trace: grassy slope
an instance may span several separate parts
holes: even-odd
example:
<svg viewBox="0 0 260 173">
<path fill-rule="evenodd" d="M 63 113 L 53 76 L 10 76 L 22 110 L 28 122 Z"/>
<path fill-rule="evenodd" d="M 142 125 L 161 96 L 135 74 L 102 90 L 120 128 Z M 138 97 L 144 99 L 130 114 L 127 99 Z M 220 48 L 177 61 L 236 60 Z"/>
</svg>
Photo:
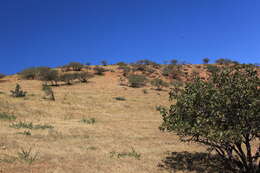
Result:
<svg viewBox="0 0 260 173">
<path fill-rule="evenodd" d="M 56 102 L 42 100 L 41 82 L 25 80 L 19 81 L 14 78 L 6 82 L 0 82 L 0 91 L 4 92 L 0 96 L 1 111 L 5 111 L 17 116 L 17 121 L 33 122 L 35 124 L 51 124 L 55 129 L 35 130 L 31 130 L 32 136 L 27 136 L 16 133 L 22 132 L 26 129 L 14 129 L 9 127 L 10 121 L 6 121 L 0 120 L 0 160 L 0 172 L 7 173 L 17 172 L 22 173 L 34 172 L 41 173 L 53 173 L 72 172 L 79 173 L 83 172 L 100 173 L 104 172 L 123 173 L 146 173 L 165 172 L 157 167 L 158 163 L 166 156 L 168 151 L 203 151 L 204 149 L 194 144 L 186 144 L 180 143 L 175 135 L 159 132 L 158 127 L 161 122 L 161 118 L 159 114 L 155 109 L 155 105 L 169 105 L 168 96 L 168 91 L 163 91 L 159 92 L 148 88 L 148 94 L 144 94 L 142 88 L 138 89 L 123 87 L 118 85 L 118 77 L 116 73 L 109 73 L 104 76 L 97 76 L 91 80 L 89 84 L 77 84 L 70 86 L 65 86 L 54 88 L 56 98 Z M 23 148 L 27 149 L 32 146 L 33 152 L 39 152 L 39 159 L 34 162 L 30 165 L 18 160 L 12 162 L 12 157 L 17 157 L 17 152 Z M 26 99 L 20 98 L 11 98 L 8 93 L 14 86 L 18 81 L 24 90 L 29 94 Z M 140 160 L 130 157 L 121 158 L 111 157 L 111 152 L 130 152 L 132 147 L 141 155 Z M 95 123 L 91 125 L 78 122 L 84 117 L 97 119 Z M 113 98 L 119 96 L 125 97 L 127 101 L 118 101 Z"/>
</svg>

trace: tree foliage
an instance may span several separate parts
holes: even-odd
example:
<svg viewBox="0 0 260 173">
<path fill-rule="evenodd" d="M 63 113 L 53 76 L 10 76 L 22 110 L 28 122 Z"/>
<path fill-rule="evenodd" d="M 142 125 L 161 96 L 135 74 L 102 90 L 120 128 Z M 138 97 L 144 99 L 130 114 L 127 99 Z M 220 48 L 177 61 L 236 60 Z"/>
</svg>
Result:
<svg viewBox="0 0 260 173">
<path fill-rule="evenodd" d="M 188 83 L 183 89 L 175 88 L 170 92 L 170 99 L 176 99 L 176 104 L 170 106 L 169 110 L 165 108 L 161 109 L 161 113 L 163 118 L 163 123 L 159 129 L 177 133 L 182 141 L 194 141 L 207 146 L 212 150 L 216 151 L 225 161 L 227 168 L 234 172 L 251 173 L 255 173 L 259 171 L 259 166 L 260 147 L 258 142 L 257 151 L 253 150 L 252 145 L 253 142 L 259 140 L 260 134 L 260 91 L 259 93 L 260 80 L 255 69 L 246 65 L 241 65 L 232 67 L 225 68 L 213 74 L 209 81 L 203 81 L 197 77 L 192 83 Z"/>
</svg>

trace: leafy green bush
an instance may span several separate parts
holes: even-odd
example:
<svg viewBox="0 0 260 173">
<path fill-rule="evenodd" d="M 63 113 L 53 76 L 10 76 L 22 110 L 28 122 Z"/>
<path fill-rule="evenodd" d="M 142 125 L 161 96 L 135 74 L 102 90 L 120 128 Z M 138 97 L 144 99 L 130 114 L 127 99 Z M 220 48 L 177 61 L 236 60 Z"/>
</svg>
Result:
<svg viewBox="0 0 260 173">
<path fill-rule="evenodd" d="M 260 94 L 259 89 L 260 79 L 257 73 L 253 68 L 246 65 L 241 66 L 231 67 L 223 69 L 211 75 L 211 77 L 207 82 L 198 78 L 192 82 L 187 84 L 184 88 L 174 88 L 170 93 L 170 98 L 176 100 L 176 104 L 171 105 L 169 109 L 160 109 L 163 119 L 163 123 L 159 129 L 177 133 L 183 142 L 188 142 L 193 141 L 207 146 L 210 150 L 214 150 L 226 163 L 226 168 L 231 170 L 232 172 L 253 173 L 259 172 L 260 165 L 259 161 L 260 153 L 260 147 L 255 153 L 252 147 L 253 142 L 259 140 L 260 136 L 260 100 L 259 102 Z"/>
<path fill-rule="evenodd" d="M 92 69 L 94 70 L 96 75 L 104 75 L 104 72 L 107 70 L 105 68 L 97 66 L 96 66 Z"/>
<path fill-rule="evenodd" d="M 168 87 L 169 85 L 169 84 L 161 79 L 155 78 L 157 79 L 153 79 L 151 82 L 151 85 L 156 87 L 157 90 L 160 90 L 164 87 Z"/>
<path fill-rule="evenodd" d="M 23 147 L 21 150 L 21 151 L 18 152 L 17 155 L 18 153 L 18 158 L 23 161 L 29 164 L 31 164 L 38 159 L 38 157 L 39 153 L 37 152 L 38 153 L 33 153 L 32 150 L 32 148 L 30 148 L 27 150 L 26 151 Z"/>
<path fill-rule="evenodd" d="M 16 86 L 15 90 L 11 90 L 10 93 L 11 91 L 11 96 L 16 97 L 25 97 L 27 93 L 27 92 L 22 90 L 19 84 L 16 84 Z"/>
<path fill-rule="evenodd" d="M 127 77 L 128 81 L 130 87 L 132 87 L 136 88 L 141 87 L 145 85 L 147 81 L 147 78 L 143 75 L 139 75 L 133 74 L 131 75 L 130 75 Z"/>
</svg>

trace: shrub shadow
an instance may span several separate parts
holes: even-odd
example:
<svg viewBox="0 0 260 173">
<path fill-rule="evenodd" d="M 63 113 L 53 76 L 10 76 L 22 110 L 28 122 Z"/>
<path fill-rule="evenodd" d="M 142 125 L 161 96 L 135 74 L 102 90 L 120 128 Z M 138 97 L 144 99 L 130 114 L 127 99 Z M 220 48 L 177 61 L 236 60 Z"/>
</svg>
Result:
<svg viewBox="0 0 260 173">
<path fill-rule="evenodd" d="M 160 163 L 158 165 L 161 169 L 165 169 L 169 171 L 170 172 L 182 171 L 187 172 L 191 171 L 201 173 L 229 173 L 231 172 L 227 170 L 224 165 L 225 165 L 223 159 L 216 155 L 212 155 L 208 153 L 199 152 L 195 153 L 191 153 L 184 151 L 186 152 L 173 152 L 168 156 Z"/>
</svg>

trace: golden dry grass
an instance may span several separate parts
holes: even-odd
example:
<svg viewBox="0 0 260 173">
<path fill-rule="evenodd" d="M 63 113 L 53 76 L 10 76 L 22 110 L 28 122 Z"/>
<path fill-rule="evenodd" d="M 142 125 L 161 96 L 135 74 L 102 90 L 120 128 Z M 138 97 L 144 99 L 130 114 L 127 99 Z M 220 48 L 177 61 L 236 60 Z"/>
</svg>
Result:
<svg viewBox="0 0 260 173">
<path fill-rule="evenodd" d="M 49 124 L 55 127 L 53 129 L 37 130 L 31 130 L 31 136 L 16 134 L 22 132 L 26 129 L 16 129 L 8 127 L 11 122 L 0 120 L 0 160 L 0 172 L 3 173 L 66 173 L 158 173 L 168 172 L 157 166 L 160 161 L 166 157 L 169 151 L 188 151 L 192 152 L 197 151 L 204 151 L 203 147 L 193 144 L 184 144 L 179 142 L 176 135 L 160 132 L 158 128 L 161 122 L 161 115 L 154 109 L 158 105 L 169 105 L 168 96 L 168 91 L 163 91 L 159 92 L 148 88 L 148 94 L 144 94 L 142 88 L 136 89 L 118 85 L 118 77 L 116 73 L 110 73 L 103 76 L 97 76 L 91 80 L 89 84 L 77 84 L 70 86 L 63 86 L 54 88 L 56 100 L 55 102 L 42 99 L 41 82 L 37 81 L 23 80 L 19 81 L 16 76 L 5 78 L 6 82 L 0 82 L 0 100 L 1 110 L 17 116 L 16 122 L 20 121 L 31 122 L 35 124 Z M 38 152 L 39 156 L 37 160 L 31 164 L 26 163 L 19 160 L 12 160 L 22 148 L 28 149 L 31 147 L 34 153 Z M 21 85 L 22 89 L 28 92 L 27 98 L 13 98 L 9 96 L 10 90 L 14 88 L 17 81 Z M 111 157 L 111 152 L 130 152 L 133 147 L 141 156 L 140 160 L 133 157 L 123 157 L 121 158 Z M 86 124 L 79 122 L 83 118 L 96 118 L 96 123 L 92 124 Z M 113 98 L 118 96 L 125 97 L 127 101 L 118 101 Z"/>
</svg>

